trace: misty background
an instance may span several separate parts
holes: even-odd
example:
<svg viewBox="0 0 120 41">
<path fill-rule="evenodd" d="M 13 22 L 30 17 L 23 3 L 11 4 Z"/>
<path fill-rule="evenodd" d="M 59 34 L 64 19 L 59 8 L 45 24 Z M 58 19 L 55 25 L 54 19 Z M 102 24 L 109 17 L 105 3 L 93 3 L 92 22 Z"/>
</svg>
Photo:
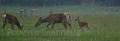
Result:
<svg viewBox="0 0 120 41">
<path fill-rule="evenodd" d="M 0 0 L 0 5 L 9 5 L 22 6 L 53 6 L 66 5 L 90 5 L 103 6 L 119 6 L 120 4 L 120 0 Z"/>
<path fill-rule="evenodd" d="M 76 15 L 80 13 L 81 14 L 87 14 L 85 15 L 92 14 L 100 14 L 98 13 L 103 14 L 101 12 L 103 11 L 104 12 L 103 15 L 104 13 L 107 14 L 105 12 L 109 13 L 114 12 L 120 13 L 120 7 L 119 9 L 120 4 L 120 0 L 0 0 L 0 10 L 1 14 L 3 14 L 5 10 L 6 9 L 8 13 L 17 15 L 18 14 L 20 15 L 24 14 L 30 16 L 37 16 L 37 15 L 41 16 L 39 15 L 44 16 L 49 15 L 51 13 L 60 13 L 67 12 L 71 13 L 75 15 L 76 13 Z"/>
</svg>

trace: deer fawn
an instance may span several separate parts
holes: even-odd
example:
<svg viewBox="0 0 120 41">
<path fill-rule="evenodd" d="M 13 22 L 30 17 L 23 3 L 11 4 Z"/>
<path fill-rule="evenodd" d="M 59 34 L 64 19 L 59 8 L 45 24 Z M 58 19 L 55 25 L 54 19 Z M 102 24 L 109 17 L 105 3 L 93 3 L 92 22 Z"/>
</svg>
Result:
<svg viewBox="0 0 120 41">
<path fill-rule="evenodd" d="M 90 23 L 86 22 L 81 22 L 78 16 L 75 21 L 77 21 L 80 27 L 81 28 L 85 27 L 89 29 L 88 24 Z"/>
</svg>

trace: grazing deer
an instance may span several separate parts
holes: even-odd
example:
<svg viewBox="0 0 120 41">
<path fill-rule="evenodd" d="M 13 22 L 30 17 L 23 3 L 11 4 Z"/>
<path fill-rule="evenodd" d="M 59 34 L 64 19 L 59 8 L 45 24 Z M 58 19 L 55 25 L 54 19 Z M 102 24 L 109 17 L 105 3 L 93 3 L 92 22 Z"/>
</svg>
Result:
<svg viewBox="0 0 120 41">
<path fill-rule="evenodd" d="M 80 27 L 81 28 L 85 27 L 89 29 L 88 24 L 90 23 L 86 22 L 81 22 L 78 16 L 75 21 L 77 21 Z"/>
<path fill-rule="evenodd" d="M 20 28 L 20 30 L 24 27 L 22 26 L 21 26 L 16 17 L 12 15 L 6 13 L 6 12 L 5 10 L 4 15 L 2 15 L 3 21 L 4 19 L 3 24 L 3 30 L 7 23 L 10 23 L 12 28 L 13 30 L 14 28 L 14 24 L 16 24 L 19 30 Z"/>
<path fill-rule="evenodd" d="M 65 25 L 65 30 L 67 27 L 67 23 L 70 27 L 71 29 L 70 18 L 70 17 L 67 18 L 70 20 L 66 20 L 68 15 L 69 17 L 71 15 L 68 13 L 61 13 L 57 14 L 52 14 L 47 17 L 48 18 L 42 19 L 41 16 L 39 20 L 38 20 L 36 25 L 34 26 L 37 27 L 41 24 L 46 22 L 50 22 L 49 23 L 47 26 L 48 30 L 49 28 L 48 29 L 49 25 L 53 24 L 52 25 L 52 30 L 53 28 L 55 23 L 63 23 L 64 27 Z M 67 15 L 66 16 L 66 14 L 67 14 Z"/>
<path fill-rule="evenodd" d="M 37 9 L 31 9 L 30 12 L 30 16 L 37 15 Z"/>
</svg>

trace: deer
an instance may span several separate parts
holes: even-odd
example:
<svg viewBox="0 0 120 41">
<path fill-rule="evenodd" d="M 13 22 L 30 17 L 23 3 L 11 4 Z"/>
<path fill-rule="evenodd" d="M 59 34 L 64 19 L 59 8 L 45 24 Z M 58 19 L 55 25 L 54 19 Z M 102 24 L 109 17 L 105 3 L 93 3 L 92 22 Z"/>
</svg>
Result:
<svg viewBox="0 0 120 41">
<path fill-rule="evenodd" d="M 47 22 L 48 22 L 47 28 L 49 29 L 49 27 L 52 23 L 52 30 L 53 28 L 55 23 L 62 23 L 64 26 L 66 30 L 68 24 L 69 25 L 71 30 L 70 18 L 70 14 L 68 13 L 59 13 L 57 14 L 50 14 L 47 18 L 43 19 L 40 17 L 39 20 L 38 20 L 36 25 L 34 26 L 37 27 L 41 24 Z M 68 18 L 67 19 L 67 17 L 68 17 Z"/>
<path fill-rule="evenodd" d="M 53 14 L 53 9 L 52 9 L 48 12 L 51 14 Z"/>
<path fill-rule="evenodd" d="M 26 14 L 26 7 L 25 9 L 21 9 L 19 10 L 21 15 L 27 15 Z M 24 14 L 23 13 L 24 11 Z"/>
<path fill-rule="evenodd" d="M 14 28 L 14 24 L 16 24 L 19 30 L 22 30 L 23 26 L 21 26 L 19 22 L 15 16 L 9 14 L 5 11 L 3 15 L 2 14 L 3 24 L 3 30 L 8 22 L 9 23 L 10 23 L 13 30 Z"/>
<path fill-rule="evenodd" d="M 31 9 L 30 12 L 30 16 L 37 15 L 37 9 Z"/>
<path fill-rule="evenodd" d="M 88 25 L 90 24 L 88 22 L 84 22 L 80 21 L 79 17 L 77 17 L 75 21 L 77 21 L 79 26 L 81 27 L 79 28 L 81 28 L 85 27 L 89 29 Z"/>
</svg>

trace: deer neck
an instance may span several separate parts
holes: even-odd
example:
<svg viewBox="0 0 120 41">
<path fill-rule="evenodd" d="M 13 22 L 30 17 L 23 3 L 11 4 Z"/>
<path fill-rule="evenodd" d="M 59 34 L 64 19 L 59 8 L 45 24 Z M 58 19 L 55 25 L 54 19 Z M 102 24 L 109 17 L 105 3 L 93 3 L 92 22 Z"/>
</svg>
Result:
<svg viewBox="0 0 120 41">
<path fill-rule="evenodd" d="M 19 23 L 19 21 L 16 25 L 19 27 L 17 28 L 21 28 L 22 27 Z"/>
<path fill-rule="evenodd" d="M 44 19 L 43 18 L 42 22 L 48 22 L 48 18 Z"/>
</svg>

